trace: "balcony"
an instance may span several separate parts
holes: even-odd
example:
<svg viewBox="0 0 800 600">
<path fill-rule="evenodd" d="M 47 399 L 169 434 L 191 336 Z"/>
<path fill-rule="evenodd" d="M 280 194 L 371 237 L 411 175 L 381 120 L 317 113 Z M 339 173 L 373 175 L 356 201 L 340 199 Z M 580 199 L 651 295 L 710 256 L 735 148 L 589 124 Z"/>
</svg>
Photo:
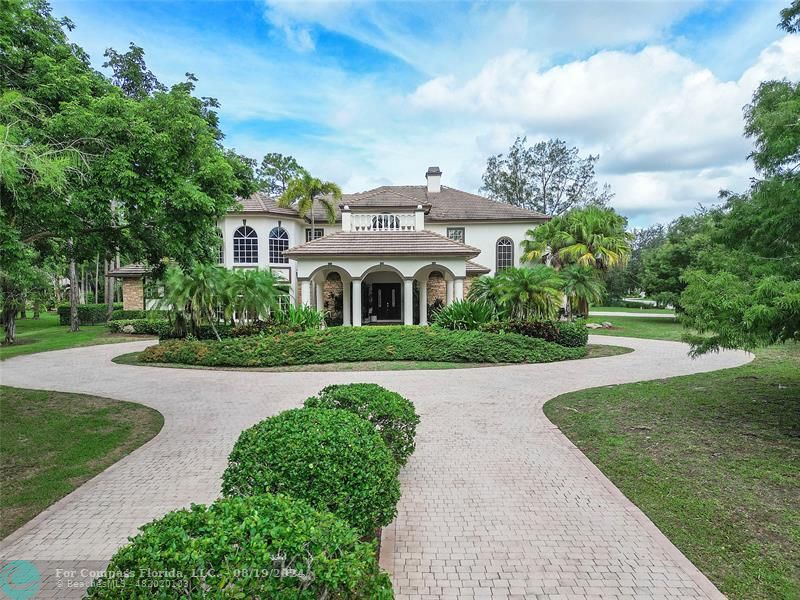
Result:
<svg viewBox="0 0 800 600">
<path fill-rule="evenodd" d="M 344 206 L 342 212 L 342 227 L 343 231 L 363 232 L 380 231 L 394 232 L 413 231 L 420 231 L 424 229 L 424 211 L 420 205 L 414 212 L 351 212 L 349 207 Z"/>
</svg>

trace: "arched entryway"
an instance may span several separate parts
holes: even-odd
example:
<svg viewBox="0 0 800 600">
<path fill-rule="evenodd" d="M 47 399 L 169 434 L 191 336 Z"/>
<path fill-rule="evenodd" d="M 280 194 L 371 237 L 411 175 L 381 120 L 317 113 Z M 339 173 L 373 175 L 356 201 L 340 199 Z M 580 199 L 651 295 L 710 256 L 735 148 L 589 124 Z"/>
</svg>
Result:
<svg viewBox="0 0 800 600">
<path fill-rule="evenodd" d="M 362 322 L 366 324 L 399 324 L 404 322 L 404 310 L 406 301 L 411 302 L 411 298 L 406 299 L 404 279 L 398 270 L 389 267 L 371 269 L 365 273 L 362 279 L 361 289 L 362 299 L 361 305 L 362 311 Z"/>
</svg>

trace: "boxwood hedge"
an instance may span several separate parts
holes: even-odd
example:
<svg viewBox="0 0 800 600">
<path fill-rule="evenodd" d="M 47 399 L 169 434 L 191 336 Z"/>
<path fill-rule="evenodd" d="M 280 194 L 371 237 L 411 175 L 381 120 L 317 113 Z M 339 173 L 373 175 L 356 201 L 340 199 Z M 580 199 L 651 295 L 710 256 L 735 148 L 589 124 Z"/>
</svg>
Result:
<svg viewBox="0 0 800 600">
<path fill-rule="evenodd" d="M 356 383 L 326 386 L 317 396 L 308 398 L 303 405 L 307 408 L 322 408 L 347 410 L 367 420 L 373 424 L 400 466 L 405 465 L 409 456 L 414 452 L 416 428 L 420 420 L 412 402 L 397 393 L 372 383 Z"/>
<path fill-rule="evenodd" d="M 80 324 L 87 325 L 107 322 L 107 305 L 103 303 L 101 304 L 83 304 L 77 306 L 78 319 Z M 70 304 L 63 304 L 58 306 L 57 310 L 60 325 L 70 325 Z M 114 302 L 113 309 L 121 309 L 123 304 Z"/>
<path fill-rule="evenodd" d="M 319 598 L 392 598 L 391 584 L 387 575 L 379 570 L 374 543 L 361 542 L 357 533 L 341 519 L 329 513 L 318 511 L 302 501 L 279 495 L 220 499 L 209 506 L 197 505 L 173 512 L 142 527 L 141 532 L 115 554 L 102 577 L 95 580 L 86 597 L 109 599 L 148 598 L 284 598 L 315 600 Z"/>
<path fill-rule="evenodd" d="M 229 457 L 228 467 L 223 475 L 222 491 L 224 496 L 247 496 L 268 493 L 284 493 L 308 502 L 317 509 L 333 512 L 357 529 L 362 536 L 371 535 L 394 518 L 400 493 L 397 477 L 399 468 L 387 446 L 371 423 L 348 411 L 316 408 L 304 408 L 285 411 L 267 419 L 242 432 Z"/>
<path fill-rule="evenodd" d="M 427 327 L 395 326 L 391 327 L 335 327 L 320 331 L 310 331 L 273 336 L 259 336 L 224 339 L 220 341 L 167 341 L 147 348 L 139 357 L 143 362 L 170 363 L 210 366 L 259 367 L 340 362 L 383 361 L 399 360 L 498 363 L 546 362 L 568 359 L 580 358 L 585 355 L 585 347 L 572 348 L 513 333 L 489 333 L 481 331 L 456 331 Z"/>
<path fill-rule="evenodd" d="M 588 342 L 588 331 L 583 321 L 551 321 L 505 320 L 503 321 L 486 323 L 480 326 L 481 331 L 496 333 L 502 332 L 519 334 L 530 337 L 538 338 L 567 347 L 584 347 Z"/>
</svg>

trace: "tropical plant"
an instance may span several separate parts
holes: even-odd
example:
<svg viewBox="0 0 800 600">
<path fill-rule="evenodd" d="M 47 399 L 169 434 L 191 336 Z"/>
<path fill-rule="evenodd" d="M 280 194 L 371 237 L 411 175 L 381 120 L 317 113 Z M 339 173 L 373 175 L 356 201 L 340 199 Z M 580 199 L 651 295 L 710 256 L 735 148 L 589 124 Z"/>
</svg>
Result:
<svg viewBox="0 0 800 600">
<path fill-rule="evenodd" d="M 297 178 L 290 181 L 286 190 L 278 199 L 278 205 L 284 207 L 294 205 L 301 219 L 310 214 L 311 220 L 311 231 L 315 231 L 315 203 L 319 202 L 325 210 L 328 221 L 333 224 L 336 218 L 335 205 L 341 198 L 342 192 L 339 186 L 332 182 L 324 182 L 312 176 L 307 171 L 302 170 Z"/>
<path fill-rule="evenodd" d="M 535 265 L 528 268 L 508 268 L 501 272 L 498 285 L 500 292 L 499 302 L 506 314 L 513 318 L 524 319 L 551 319 L 557 316 L 562 302 L 562 291 L 563 281 L 552 267 L 544 265 Z"/>
<path fill-rule="evenodd" d="M 182 336 L 188 331 L 193 333 L 203 321 L 207 322 L 212 328 L 218 340 L 221 339 L 216 328 L 217 310 L 225 285 L 226 273 L 224 268 L 214 265 L 207 265 L 198 263 L 187 272 L 177 265 L 169 266 L 164 277 L 164 295 L 159 304 L 159 309 L 168 311 L 175 320 L 176 335 Z"/>
<path fill-rule="evenodd" d="M 501 313 L 502 309 L 500 302 L 502 277 L 498 275 L 494 276 L 484 275 L 474 280 L 471 285 L 467 294 L 467 299 L 474 302 L 480 302 L 488 304 L 495 307 L 496 312 Z"/>
<path fill-rule="evenodd" d="M 493 305 L 483 301 L 461 300 L 457 300 L 437 310 L 433 315 L 433 324 L 440 327 L 455 330 L 473 330 L 478 329 L 480 325 L 490 322 L 495 318 L 495 310 Z"/>
<path fill-rule="evenodd" d="M 288 294 L 288 284 L 282 279 L 267 271 L 247 269 L 229 271 L 223 297 L 219 298 L 223 306 L 231 307 L 236 313 L 239 323 L 247 325 L 278 310 L 280 306 L 280 299 Z"/>
<path fill-rule="evenodd" d="M 584 317 L 588 315 L 590 303 L 598 303 L 602 300 L 604 292 L 604 284 L 599 278 L 596 270 L 588 265 L 575 264 L 568 266 L 560 271 L 560 275 L 563 281 L 563 291 L 568 300 L 568 307 Z"/>
<path fill-rule="evenodd" d="M 598 206 L 589 206 L 581 209 L 576 209 L 557 217 L 527 232 L 527 239 L 523 240 L 523 260 L 530 262 L 541 262 L 558 269 L 569 264 L 578 264 L 589 265 L 603 272 L 617 265 L 624 265 L 631 253 L 632 234 L 625 231 L 626 220 L 612 209 Z"/>
<path fill-rule="evenodd" d="M 306 305 L 296 306 L 291 304 L 275 312 L 273 316 L 273 320 L 276 324 L 289 326 L 290 329 L 300 331 L 310 329 L 320 329 L 325 323 L 325 313 Z"/>
</svg>

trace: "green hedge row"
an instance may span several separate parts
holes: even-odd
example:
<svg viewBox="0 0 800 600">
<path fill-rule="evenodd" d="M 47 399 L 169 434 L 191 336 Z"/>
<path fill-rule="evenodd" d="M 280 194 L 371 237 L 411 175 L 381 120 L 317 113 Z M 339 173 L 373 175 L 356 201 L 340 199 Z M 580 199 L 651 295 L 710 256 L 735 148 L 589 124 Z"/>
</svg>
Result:
<svg viewBox="0 0 800 600">
<path fill-rule="evenodd" d="M 497 333 L 513 333 L 531 337 L 538 338 L 564 346 L 573 348 L 585 346 L 588 342 L 588 330 L 583 321 L 540 321 L 508 320 L 504 321 L 487 323 L 479 327 L 483 331 Z"/>
<path fill-rule="evenodd" d="M 498 334 L 479 331 L 454 331 L 438 328 L 403 326 L 388 327 L 339 327 L 293 334 L 225 339 L 220 342 L 170 340 L 148 348 L 139 356 L 143 362 L 170 363 L 210 366 L 259 367 L 340 362 L 403 360 L 456 362 L 501 363 L 548 362 L 567 359 L 582 358 L 586 349 L 566 347 L 539 339 L 511 333 Z"/>
<path fill-rule="evenodd" d="M 392 599 L 390 578 L 378 568 L 375 542 L 364 542 L 394 518 L 400 494 L 397 473 L 414 448 L 414 436 L 419 419 L 410 400 L 374 384 L 328 386 L 316 397 L 307 399 L 305 408 L 285 411 L 242 432 L 231 453 L 223 479 L 223 498 L 210 505 L 175 511 L 149 524 L 112 558 L 105 575 L 94 582 L 87 595 L 92 598 L 164 597 L 287 598 Z"/>
<path fill-rule="evenodd" d="M 88 325 L 107 322 L 107 306 L 104 302 L 103 304 L 87 304 L 77 305 L 79 324 Z M 60 325 L 70 325 L 70 304 L 63 304 L 58 306 L 57 310 Z M 115 310 L 123 308 L 121 303 L 115 303 L 113 306 Z"/>
</svg>

